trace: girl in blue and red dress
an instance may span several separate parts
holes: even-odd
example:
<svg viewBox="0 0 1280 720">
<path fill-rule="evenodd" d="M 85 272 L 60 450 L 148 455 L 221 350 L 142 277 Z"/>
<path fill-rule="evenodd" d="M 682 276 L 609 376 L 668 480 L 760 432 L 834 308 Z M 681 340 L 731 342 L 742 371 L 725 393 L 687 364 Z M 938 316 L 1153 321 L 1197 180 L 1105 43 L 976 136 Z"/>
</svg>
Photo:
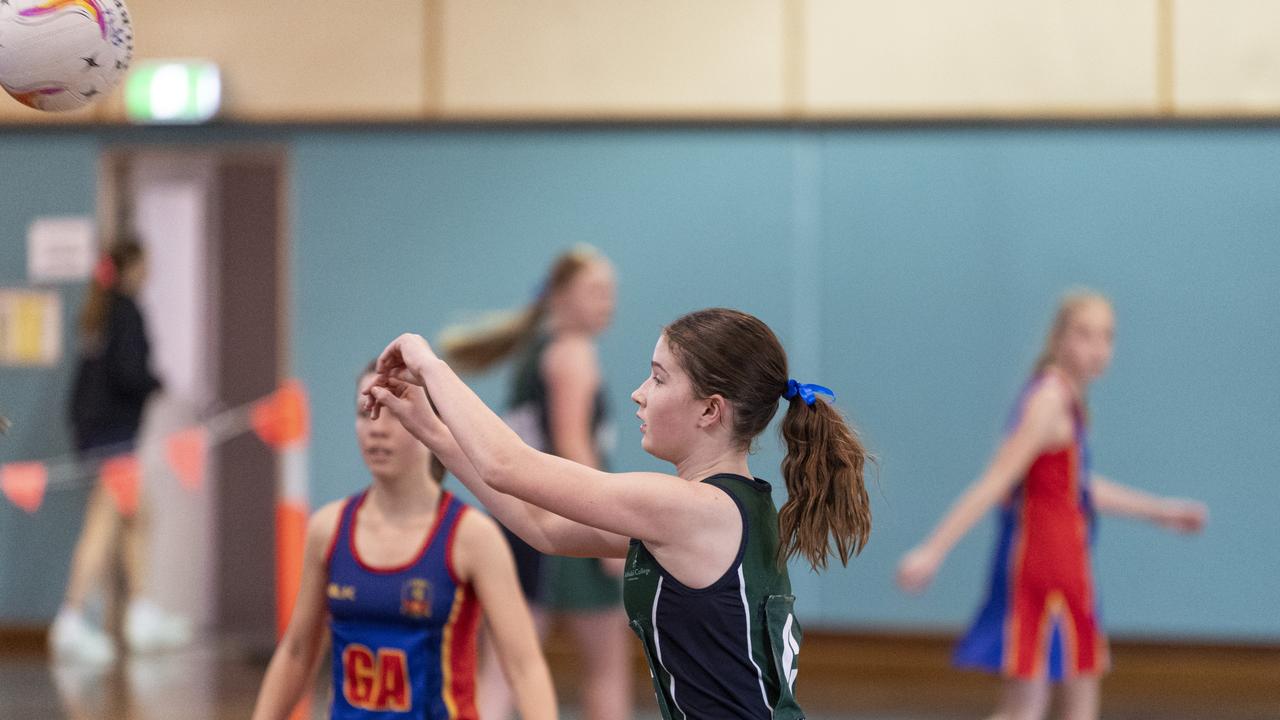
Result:
<svg viewBox="0 0 1280 720">
<path fill-rule="evenodd" d="M 445 468 L 393 417 L 374 418 L 357 408 L 356 435 L 373 482 L 365 491 L 322 507 L 309 522 L 301 585 L 290 622 L 266 672 L 253 719 L 287 718 L 305 690 L 322 647 L 327 623 L 333 646 L 331 717 L 335 719 L 407 718 L 476 720 L 476 634 L 483 613 L 514 689 L 521 717 L 552 720 L 557 714 L 554 692 L 527 605 L 519 588 L 512 556 L 495 521 L 470 509 L 441 487 Z M 371 366 L 359 382 L 360 393 L 374 381 Z"/>
<path fill-rule="evenodd" d="M 925 541 L 903 557 L 897 573 L 900 586 L 917 593 L 927 586 L 952 547 L 991 507 L 1001 504 L 1001 520 L 989 598 L 954 654 L 957 665 L 1000 673 L 1006 680 L 995 719 L 1043 718 L 1049 706 L 1051 682 L 1062 684 L 1064 718 L 1096 719 L 1099 706 L 1099 677 L 1109 666 L 1107 642 L 1100 623 L 1089 561 L 1096 511 L 1141 518 L 1182 532 L 1200 531 L 1207 516 L 1203 505 L 1191 501 L 1156 497 L 1118 484 L 1091 473 L 1087 443 L 1085 398 L 1088 385 L 1105 371 L 1113 353 L 1114 315 L 1108 300 L 1094 292 L 1069 294 L 1061 303 L 1042 354 L 1014 412 L 1008 434 L 984 473 L 961 497 Z"/>
</svg>

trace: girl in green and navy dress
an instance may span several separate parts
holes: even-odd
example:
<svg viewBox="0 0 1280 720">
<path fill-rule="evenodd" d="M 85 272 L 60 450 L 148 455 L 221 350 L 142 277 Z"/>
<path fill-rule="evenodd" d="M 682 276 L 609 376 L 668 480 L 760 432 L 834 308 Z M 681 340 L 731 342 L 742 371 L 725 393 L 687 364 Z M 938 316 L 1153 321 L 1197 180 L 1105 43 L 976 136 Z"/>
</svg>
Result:
<svg viewBox="0 0 1280 720">
<path fill-rule="evenodd" d="M 656 343 L 647 379 L 633 392 L 644 450 L 674 466 L 675 473 L 610 473 L 537 451 L 520 440 L 416 334 L 399 336 L 382 354 L 368 400 L 372 413 L 387 409 L 444 461 L 490 510 L 535 547 L 552 554 L 625 558 L 624 599 L 631 628 L 641 638 L 663 717 L 710 719 L 804 718 L 794 694 L 801 637 L 785 562 L 798 553 L 816 568 L 824 567 L 832 550 L 844 564 L 867 542 L 871 518 L 862 476 L 866 454 L 858 438 L 834 406 L 818 396 L 830 390 L 789 379 L 785 352 L 771 330 L 761 320 L 740 311 L 716 308 L 689 313 L 666 327 Z M 774 416 L 781 400 L 787 405 L 781 429 L 788 450 L 781 469 L 789 500 L 775 510 L 769 482 L 754 477 L 747 461 L 752 444 Z M 424 385 L 431 404 L 414 391 Z"/>
</svg>

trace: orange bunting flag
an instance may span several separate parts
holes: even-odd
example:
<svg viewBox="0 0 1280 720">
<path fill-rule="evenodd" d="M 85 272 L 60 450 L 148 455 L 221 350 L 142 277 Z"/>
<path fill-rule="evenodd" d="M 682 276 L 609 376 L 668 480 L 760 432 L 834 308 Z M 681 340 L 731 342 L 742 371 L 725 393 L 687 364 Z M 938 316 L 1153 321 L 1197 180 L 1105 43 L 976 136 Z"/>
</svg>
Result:
<svg viewBox="0 0 1280 720">
<path fill-rule="evenodd" d="M 100 472 L 102 481 L 114 500 L 119 511 L 124 516 L 132 516 L 137 510 L 139 503 L 141 472 L 141 467 L 136 455 L 129 454 L 109 458 L 102 463 Z"/>
<path fill-rule="evenodd" d="M 195 492 L 201 488 L 204 482 L 208 445 L 208 432 L 206 428 L 198 426 L 180 431 L 168 437 L 166 444 L 166 458 L 171 469 L 188 491 Z"/>
<path fill-rule="evenodd" d="M 256 434 L 266 443 L 277 449 L 281 449 L 304 442 L 309 438 L 309 411 L 306 392 L 299 380 L 289 380 L 271 395 L 253 405 L 251 413 L 251 423 Z"/>
<path fill-rule="evenodd" d="M 31 514 L 36 513 L 42 503 L 48 480 L 48 471 L 43 462 L 20 462 L 6 464 L 0 467 L 0 489 L 7 498 L 17 506 Z"/>
</svg>

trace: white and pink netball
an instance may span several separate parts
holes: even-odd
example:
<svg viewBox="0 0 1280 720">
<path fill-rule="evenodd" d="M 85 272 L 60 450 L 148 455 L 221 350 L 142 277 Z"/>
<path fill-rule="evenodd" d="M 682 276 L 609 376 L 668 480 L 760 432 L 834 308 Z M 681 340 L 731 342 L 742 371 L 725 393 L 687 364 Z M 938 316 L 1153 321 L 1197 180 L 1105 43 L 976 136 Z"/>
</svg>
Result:
<svg viewBox="0 0 1280 720">
<path fill-rule="evenodd" d="M 19 102 L 42 111 L 67 111 L 82 107 L 104 96 L 118 84 L 128 68 L 132 57 L 133 37 L 128 11 L 122 0 L 0 0 L 0 86 Z"/>
</svg>

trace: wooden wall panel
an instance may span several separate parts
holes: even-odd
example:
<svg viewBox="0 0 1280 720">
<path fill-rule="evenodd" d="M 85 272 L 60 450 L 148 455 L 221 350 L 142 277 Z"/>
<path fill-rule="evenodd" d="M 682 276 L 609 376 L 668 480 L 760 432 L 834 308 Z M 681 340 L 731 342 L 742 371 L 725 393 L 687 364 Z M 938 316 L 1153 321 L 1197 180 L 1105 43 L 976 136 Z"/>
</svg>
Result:
<svg viewBox="0 0 1280 720">
<path fill-rule="evenodd" d="M 223 70 L 224 117 L 257 120 L 401 119 L 421 116 L 427 94 L 425 49 L 426 5 L 420 0 L 382 0 L 377 3 L 336 0 L 323 2 L 234 0 L 213 3 L 184 0 L 129 0 L 137 39 L 135 59 L 202 58 L 214 60 Z M 111 118 L 124 118 L 120 92 L 109 98 Z"/>
<path fill-rule="evenodd" d="M 970 115 L 1123 114 L 1152 112 L 1156 106 L 1156 2 L 1113 2 L 1109 0 L 1057 0 L 1030 3 L 1019 0 L 895 0 L 809 0 L 804 32 L 804 108 L 814 115 Z"/>
<path fill-rule="evenodd" d="M 225 75 L 224 119 L 244 121 L 388 121 L 450 119 L 686 119 L 1154 117 L 1280 115 L 1280 4 L 1260 0 L 964 0 L 644 0 L 387 0 L 381 3 L 230 0 L 217 4 L 190 0 L 129 0 L 137 36 L 137 59 L 204 58 L 218 62 Z M 116 122 L 124 120 L 123 93 L 117 91 L 90 109 L 69 114 L 43 115 L 0 97 L 0 125 Z"/>
<path fill-rule="evenodd" d="M 1174 0 L 1174 62 L 1173 79 L 1176 108 L 1181 112 L 1192 114 L 1274 114 L 1280 111 L 1280 4 L 1266 0 Z"/>
<path fill-rule="evenodd" d="M 545 0 L 537 3 L 524 0 L 444 0 L 443 23 L 444 35 L 442 109 L 449 115 L 732 115 L 777 115 L 784 103 L 784 0 L 644 0 Z"/>
</svg>

